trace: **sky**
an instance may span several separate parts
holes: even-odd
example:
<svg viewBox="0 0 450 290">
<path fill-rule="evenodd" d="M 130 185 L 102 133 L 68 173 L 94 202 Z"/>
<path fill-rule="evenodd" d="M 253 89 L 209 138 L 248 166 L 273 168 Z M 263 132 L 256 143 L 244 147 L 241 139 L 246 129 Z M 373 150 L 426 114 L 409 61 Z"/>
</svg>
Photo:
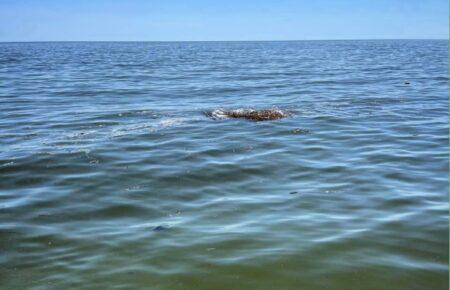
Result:
<svg viewBox="0 0 450 290">
<path fill-rule="evenodd" d="M 449 39 L 449 0 L 249 0 L 69 0 L 0 0 L 0 41 L 210 41 L 233 40 L 304 40 L 329 39 Z"/>
</svg>

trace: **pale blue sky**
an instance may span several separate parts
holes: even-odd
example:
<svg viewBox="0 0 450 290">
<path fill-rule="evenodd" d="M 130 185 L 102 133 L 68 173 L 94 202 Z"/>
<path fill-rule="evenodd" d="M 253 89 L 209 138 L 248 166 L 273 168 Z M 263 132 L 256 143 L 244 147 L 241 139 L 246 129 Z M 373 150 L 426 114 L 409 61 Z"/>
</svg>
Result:
<svg viewBox="0 0 450 290">
<path fill-rule="evenodd" d="M 0 41 L 76 41 L 80 40 L 93 41 L 119 40 L 127 41 L 140 40 L 144 41 L 211 40 L 291 40 L 314 39 L 370 39 L 403 38 L 448 38 L 449 25 L 448 20 L 448 0 L 261 0 L 141 0 L 0 0 Z"/>
</svg>

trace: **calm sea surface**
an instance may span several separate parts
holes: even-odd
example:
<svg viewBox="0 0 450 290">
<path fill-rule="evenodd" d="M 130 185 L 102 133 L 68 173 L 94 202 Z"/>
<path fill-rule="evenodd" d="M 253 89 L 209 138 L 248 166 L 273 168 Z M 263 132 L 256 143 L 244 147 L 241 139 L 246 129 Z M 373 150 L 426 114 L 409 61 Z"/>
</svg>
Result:
<svg viewBox="0 0 450 290">
<path fill-rule="evenodd" d="M 348 290 L 352 289 L 433 290 L 448 289 L 449 232 L 448 227 L 448 44 L 447 40 L 391 41 L 216 42 L 144 43 L 0 43 L 0 289 L 149 289 L 164 290 L 243 289 Z M 255 122 L 238 119 L 211 119 L 204 114 L 209 110 L 278 108 L 290 113 L 289 117 L 275 121 Z"/>
</svg>

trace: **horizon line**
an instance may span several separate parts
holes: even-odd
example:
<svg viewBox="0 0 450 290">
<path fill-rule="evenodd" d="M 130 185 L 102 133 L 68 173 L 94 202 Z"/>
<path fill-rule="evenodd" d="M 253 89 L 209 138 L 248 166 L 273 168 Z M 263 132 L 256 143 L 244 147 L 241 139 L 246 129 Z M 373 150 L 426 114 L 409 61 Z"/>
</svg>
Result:
<svg viewBox="0 0 450 290">
<path fill-rule="evenodd" d="M 349 38 L 323 39 L 289 39 L 271 40 L 267 39 L 255 40 L 0 40 L 0 43 L 25 43 L 64 42 L 284 42 L 307 41 L 357 41 L 380 40 L 445 40 L 449 40 L 448 36 L 447 38 L 357 38 L 353 39 Z"/>
</svg>

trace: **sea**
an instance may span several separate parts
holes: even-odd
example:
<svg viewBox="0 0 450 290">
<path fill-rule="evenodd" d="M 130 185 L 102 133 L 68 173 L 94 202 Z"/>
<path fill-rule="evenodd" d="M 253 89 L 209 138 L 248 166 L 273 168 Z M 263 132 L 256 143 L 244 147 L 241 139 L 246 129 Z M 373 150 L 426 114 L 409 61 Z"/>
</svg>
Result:
<svg viewBox="0 0 450 290">
<path fill-rule="evenodd" d="M 338 41 L 160 42 L 48 42 L 0 43 L 0 289 L 43 289 L 259 290 L 443 290 L 449 287 L 449 60 L 449 40 L 346 40 Z M 284 119 L 256 121 L 216 113 L 228 110 L 277 110 L 285 113 Z"/>
</svg>

